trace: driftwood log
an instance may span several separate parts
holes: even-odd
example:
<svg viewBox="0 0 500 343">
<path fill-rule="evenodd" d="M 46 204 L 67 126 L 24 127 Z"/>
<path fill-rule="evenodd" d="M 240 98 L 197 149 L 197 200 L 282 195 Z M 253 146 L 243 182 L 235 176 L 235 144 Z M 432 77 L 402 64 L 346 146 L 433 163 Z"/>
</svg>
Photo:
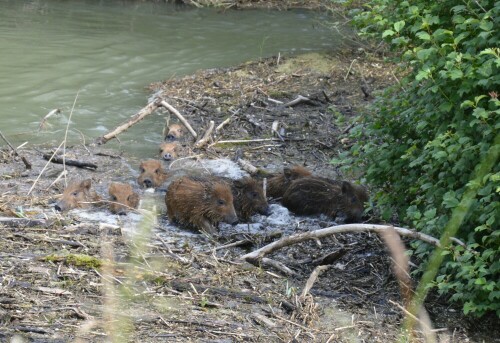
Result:
<svg viewBox="0 0 500 343">
<path fill-rule="evenodd" d="M 126 122 L 120 125 L 112 131 L 96 139 L 95 143 L 99 145 L 104 144 L 110 140 L 114 138 L 119 134 L 125 131 L 133 125 L 143 119 L 147 116 L 155 111 L 159 107 L 159 103 L 155 100 L 150 103 L 139 111 Z"/>
<path fill-rule="evenodd" d="M 348 224 L 344 225 L 340 225 L 294 235 L 281 238 L 281 239 L 267 245 L 250 253 L 241 256 L 242 259 L 254 264 L 258 263 L 265 255 L 287 246 L 308 240 L 312 240 L 321 238 L 340 233 L 353 232 L 371 232 L 380 233 L 392 229 L 401 236 L 408 237 L 421 240 L 432 245 L 439 247 L 440 243 L 439 240 L 434 237 L 405 228 L 385 225 L 365 224 Z M 461 245 L 464 244 L 456 239 L 454 241 Z"/>
</svg>

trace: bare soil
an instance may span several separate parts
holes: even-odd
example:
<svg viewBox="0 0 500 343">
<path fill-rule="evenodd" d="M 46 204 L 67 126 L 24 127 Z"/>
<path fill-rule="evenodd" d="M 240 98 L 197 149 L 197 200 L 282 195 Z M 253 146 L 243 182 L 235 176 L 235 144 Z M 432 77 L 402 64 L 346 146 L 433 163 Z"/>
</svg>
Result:
<svg viewBox="0 0 500 343">
<path fill-rule="evenodd" d="M 149 198 L 155 200 L 158 211 L 141 215 L 113 216 L 105 209 L 71 212 L 62 215 L 54 212 L 50 203 L 62 191 L 63 182 L 52 183 L 63 170 L 63 166 L 50 164 L 37 181 L 46 163 L 41 154 L 55 148 L 41 146 L 18 151 L 34 165 L 30 171 L 7 147 L 1 150 L 0 160 L 1 184 L 0 211 L 2 217 L 35 219 L 41 221 L 0 224 L 0 341 L 7 341 L 15 335 L 26 342 L 240 342 L 390 342 L 398 340 L 402 313 L 395 304 L 402 304 L 397 282 L 391 272 L 391 261 L 381 240 L 374 234 L 342 234 L 318 241 L 309 241 L 280 250 L 269 256 L 294 270 L 291 276 L 266 266 L 257 267 L 240 260 L 240 256 L 284 235 L 317 229 L 336 224 L 332 219 L 323 217 L 291 217 L 293 221 L 281 226 L 266 222 L 255 230 L 223 226 L 220 237 L 211 239 L 173 226 L 169 223 L 161 206 L 163 194 L 141 193 L 147 210 Z M 363 108 L 373 100 L 373 94 L 396 81 L 389 65 L 359 49 L 335 54 L 309 54 L 292 57 L 275 57 L 223 69 L 203 70 L 193 75 L 151 85 L 152 92 L 164 98 L 184 115 L 198 133 L 203 133 L 211 120 L 217 125 L 231 116 L 230 123 L 217 133 L 207 147 L 192 152 L 210 158 L 244 158 L 259 168 L 271 172 L 282 170 L 283 166 L 303 164 L 321 176 L 353 179 L 331 166 L 329 161 L 354 143 L 346 136 Z M 67 157 L 98 164 L 97 171 L 66 166 L 71 178 L 91 178 L 98 192 L 104 195 L 110 181 L 132 182 L 137 175 L 138 159 L 99 147 L 82 144 L 67 148 Z M 439 297 L 434 297 L 425 305 L 435 320 L 439 336 L 449 342 L 477 341 L 478 323 L 461 317 L 459 310 Z M 299 296 L 311 272 L 317 265 L 329 265 L 306 297 Z M 257 140 L 269 140 L 241 143 L 213 144 L 223 140 Z M 292 106 L 283 106 L 300 95 L 309 99 Z M 85 219 L 84 212 L 98 212 L 104 216 Z M 247 244 L 229 247 L 223 245 L 244 239 Z M 142 232 L 133 240 L 127 226 Z"/>
</svg>

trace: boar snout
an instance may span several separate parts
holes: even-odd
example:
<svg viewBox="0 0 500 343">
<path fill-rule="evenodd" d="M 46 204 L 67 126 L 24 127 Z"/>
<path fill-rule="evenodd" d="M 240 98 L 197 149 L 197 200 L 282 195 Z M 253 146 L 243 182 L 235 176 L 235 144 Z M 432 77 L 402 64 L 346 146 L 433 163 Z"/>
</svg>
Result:
<svg viewBox="0 0 500 343">
<path fill-rule="evenodd" d="M 143 185 L 144 184 L 146 188 L 151 188 L 153 187 L 153 183 L 151 179 L 147 178 L 146 177 L 143 181 Z"/>
<path fill-rule="evenodd" d="M 167 161 L 171 161 L 173 158 L 172 154 L 170 153 L 166 153 L 162 155 L 162 158 Z"/>
<path fill-rule="evenodd" d="M 262 215 L 269 216 L 271 214 L 270 207 L 268 206 L 261 208 L 258 210 L 258 213 Z"/>
<path fill-rule="evenodd" d="M 235 213 L 234 215 L 232 215 L 227 218 L 226 217 L 226 222 L 233 226 L 237 225 L 239 222 L 239 220 Z"/>
<path fill-rule="evenodd" d="M 176 140 L 176 137 L 174 135 L 170 134 L 168 134 L 165 138 L 165 140 L 172 141 Z"/>
</svg>

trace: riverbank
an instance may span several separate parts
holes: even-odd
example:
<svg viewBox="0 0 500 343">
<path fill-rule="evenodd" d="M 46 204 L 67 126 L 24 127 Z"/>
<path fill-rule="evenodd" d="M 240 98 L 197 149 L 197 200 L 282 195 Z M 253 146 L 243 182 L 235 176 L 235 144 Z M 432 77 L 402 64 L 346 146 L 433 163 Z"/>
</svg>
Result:
<svg viewBox="0 0 500 343">
<path fill-rule="evenodd" d="M 345 233 L 316 241 L 307 241 L 276 251 L 269 257 L 291 268 L 291 275 L 270 266 L 254 266 L 241 260 L 241 256 L 281 237 L 335 225 L 331 219 L 323 217 L 277 217 L 280 206 L 274 203 L 272 220 L 258 216 L 253 220 L 260 225 L 256 230 L 242 226 L 222 228 L 223 235 L 212 240 L 172 225 L 165 216 L 162 193 L 149 194 L 140 190 L 145 211 L 123 217 L 112 215 L 103 208 L 59 214 L 52 210 L 51 203 L 62 190 L 63 182 L 54 182 L 64 167 L 47 163 L 42 155 L 54 150 L 52 146 L 18 151 L 33 165 L 30 170 L 7 148 L 2 149 L 0 169 L 2 176 L 0 207 L 2 217 L 12 218 L 11 222 L 3 225 L 0 243 L 1 293 L 0 301 L 1 339 L 7 339 L 17 334 L 31 341 L 57 342 L 76 341 L 104 342 L 114 338 L 120 341 L 164 342 L 279 342 L 296 340 L 307 342 L 397 341 L 403 314 L 396 304 L 402 303 L 397 282 L 391 271 L 391 259 L 378 235 L 364 233 Z M 291 57 L 274 57 L 246 63 L 230 68 L 202 70 L 192 75 L 150 85 L 151 93 L 163 98 L 182 113 L 201 136 L 212 120 L 217 126 L 229 118 L 228 123 L 216 133 L 205 147 L 191 152 L 204 158 L 243 158 L 265 171 L 279 171 L 285 166 L 302 163 L 319 175 L 354 180 L 356 175 L 345 175 L 330 164 L 330 160 L 352 145 L 347 133 L 355 126 L 355 119 L 373 99 L 373 94 L 396 81 L 390 64 L 361 50 L 353 49 L 334 54 L 313 53 Z M 139 160 L 83 141 L 67 149 L 67 157 L 93 163 L 99 167 L 95 170 L 66 167 L 71 178 L 91 178 L 98 193 L 105 197 L 110 181 L 135 182 Z M 461 316 L 459 311 L 443 299 L 433 298 L 427 306 L 441 335 L 453 342 L 474 341 L 479 324 Z M 305 297 L 301 294 L 312 271 L 320 265 L 328 266 Z M 146 239 L 130 239 L 142 228 Z M 26 218 L 16 224 L 14 218 Z M 227 140 L 244 142 L 219 143 Z"/>
</svg>

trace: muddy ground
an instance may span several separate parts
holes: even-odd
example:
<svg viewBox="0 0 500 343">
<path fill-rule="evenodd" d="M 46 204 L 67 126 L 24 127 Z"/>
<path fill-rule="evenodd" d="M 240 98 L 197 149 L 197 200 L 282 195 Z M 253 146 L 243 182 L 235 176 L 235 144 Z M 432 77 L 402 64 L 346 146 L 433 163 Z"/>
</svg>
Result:
<svg viewBox="0 0 500 343">
<path fill-rule="evenodd" d="M 309 241 L 279 250 L 269 256 L 289 267 L 294 272 L 290 276 L 268 266 L 257 266 L 241 261 L 240 256 L 282 236 L 318 229 L 337 224 L 329 217 L 295 217 L 273 200 L 271 217 L 254 216 L 252 225 L 222 226 L 220 237 L 210 238 L 171 224 L 165 216 L 162 191 L 151 193 L 140 190 L 143 210 L 123 217 L 112 215 L 103 207 L 60 214 L 54 211 L 53 202 L 64 187 L 63 178 L 53 184 L 64 169 L 62 165 L 48 163 L 41 155 L 54 151 L 55 147 L 40 146 L 18 150 L 32 165 L 30 171 L 7 147 L 2 148 L 0 158 L 1 183 L 0 212 L 7 222 L 0 226 L 0 341 L 7 341 L 14 336 L 25 342 L 325 342 L 390 342 L 398 339 L 402 314 L 396 304 L 402 304 L 397 282 L 391 272 L 391 261 L 381 240 L 374 234 L 341 234 L 317 241 Z M 353 143 L 347 136 L 361 110 L 373 100 L 373 93 L 395 82 L 391 66 L 361 50 L 353 50 L 333 55 L 312 53 L 295 57 L 274 57 L 225 69 L 203 70 L 193 75 L 150 85 L 152 97 L 162 97 L 182 113 L 200 135 L 213 120 L 216 126 L 230 117 L 229 123 L 214 135 L 206 148 L 194 149 L 190 139 L 186 143 L 192 153 L 206 159 L 229 159 L 244 158 L 260 169 L 270 172 L 279 171 L 285 166 L 303 164 L 319 175 L 353 180 L 353 175 L 344 175 L 328 162 Z M 105 196 L 109 181 L 136 182 L 139 159 L 91 144 L 68 146 L 66 158 L 95 163 L 97 170 L 65 166 L 70 178 L 91 178 L 98 193 Z M 478 323 L 461 317 L 460 310 L 435 295 L 426 305 L 440 336 L 448 342 L 480 342 Z M 317 265 L 330 265 L 305 297 L 300 296 L 308 277 Z M 300 95 L 308 99 L 291 106 L 283 106 Z M 258 140 L 262 141 L 219 144 L 225 140 Z M 245 245 L 225 246 L 244 239 Z M 25 218 L 20 222 L 13 222 L 12 218 Z"/>
</svg>

